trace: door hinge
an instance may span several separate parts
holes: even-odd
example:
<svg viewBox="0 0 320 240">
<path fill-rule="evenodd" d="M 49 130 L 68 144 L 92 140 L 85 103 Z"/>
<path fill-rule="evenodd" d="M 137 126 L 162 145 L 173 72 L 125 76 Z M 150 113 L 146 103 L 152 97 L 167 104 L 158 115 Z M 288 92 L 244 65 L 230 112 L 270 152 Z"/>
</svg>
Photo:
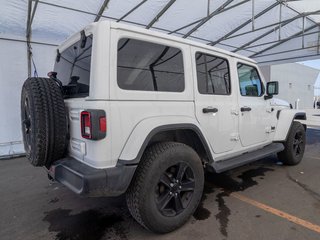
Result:
<svg viewBox="0 0 320 240">
<path fill-rule="evenodd" d="M 266 110 L 268 113 L 272 113 L 274 110 L 274 108 L 268 108 Z"/>
<path fill-rule="evenodd" d="M 269 126 L 265 128 L 265 132 L 268 133 L 274 132 L 275 130 L 275 126 Z"/>
<path fill-rule="evenodd" d="M 231 110 L 231 114 L 237 116 L 239 115 L 239 111 L 237 110 Z"/>
<path fill-rule="evenodd" d="M 233 133 L 232 135 L 231 133 L 231 136 L 230 140 L 233 141 L 239 141 L 240 140 L 239 135 L 238 133 Z"/>
</svg>

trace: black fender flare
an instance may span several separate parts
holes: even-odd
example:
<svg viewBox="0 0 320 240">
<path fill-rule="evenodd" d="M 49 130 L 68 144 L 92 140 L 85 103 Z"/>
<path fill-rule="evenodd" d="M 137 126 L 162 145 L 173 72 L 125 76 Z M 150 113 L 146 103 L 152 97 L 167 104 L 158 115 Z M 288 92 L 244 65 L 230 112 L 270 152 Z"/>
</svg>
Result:
<svg viewBox="0 0 320 240">
<path fill-rule="evenodd" d="M 209 163 L 211 163 L 214 161 L 211 152 L 210 148 L 206 140 L 201 131 L 197 126 L 193 124 L 189 124 L 185 123 L 186 124 L 175 124 L 163 125 L 156 127 L 148 134 L 143 143 L 138 153 L 136 158 L 131 160 L 123 160 L 119 159 L 117 165 L 136 165 L 139 163 L 142 156 L 152 137 L 161 132 L 172 130 L 190 130 L 196 133 L 196 134 L 199 138 L 205 150 L 208 157 Z"/>
</svg>

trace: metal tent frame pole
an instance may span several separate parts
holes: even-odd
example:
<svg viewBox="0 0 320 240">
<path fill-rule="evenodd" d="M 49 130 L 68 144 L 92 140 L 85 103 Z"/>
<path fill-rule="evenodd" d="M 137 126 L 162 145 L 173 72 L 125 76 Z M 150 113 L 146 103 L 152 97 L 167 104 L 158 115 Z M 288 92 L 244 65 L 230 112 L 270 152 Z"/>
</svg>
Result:
<svg viewBox="0 0 320 240">
<path fill-rule="evenodd" d="M 146 29 L 148 29 L 152 27 L 156 21 L 158 21 L 163 14 L 169 9 L 176 0 L 170 0 L 162 10 L 151 20 L 149 24 L 147 24 Z"/>
<path fill-rule="evenodd" d="M 300 31 L 297 33 L 287 38 L 281 40 L 277 43 L 272 45 L 272 46 L 266 48 L 252 55 L 250 55 L 251 58 L 255 57 L 260 54 L 272 49 L 290 40 L 297 36 L 300 36 L 305 31 L 309 31 L 317 27 L 319 27 L 319 25 L 317 24 L 315 25 L 314 25 L 301 31 Z"/>
<path fill-rule="evenodd" d="M 117 20 L 117 22 L 120 22 L 121 21 L 137 9 L 141 6 L 146 2 L 149 0 L 144 0 L 142 1 L 133 8 L 130 10 Z"/>
<path fill-rule="evenodd" d="M 36 42 L 31 42 L 32 30 L 32 23 L 39 3 L 51 6 L 91 15 L 95 16 L 95 22 L 100 20 L 102 18 L 100 17 L 112 19 L 118 22 L 122 21 L 142 26 L 148 29 L 151 28 L 167 32 L 170 34 L 175 33 L 183 38 L 192 38 L 198 40 L 204 41 L 213 46 L 217 44 L 233 48 L 232 52 L 236 52 L 241 50 L 253 53 L 250 57 L 269 56 L 274 54 L 270 54 L 260 55 L 263 53 L 292 39 L 302 37 L 301 49 L 292 49 L 292 52 L 310 48 L 305 48 L 304 36 L 318 33 L 319 32 L 306 33 L 309 31 L 319 25 L 308 15 L 319 14 L 320 10 L 318 11 L 304 13 L 300 13 L 286 3 L 291 2 L 296 0 L 276 0 L 276 2 L 265 9 L 256 14 L 255 13 L 255 4 L 254 0 L 244 0 L 230 6 L 229 6 L 234 0 L 227 0 L 210 14 L 210 3 L 208 2 L 207 16 L 204 17 L 170 32 L 169 30 L 153 26 L 166 12 L 173 5 L 176 0 L 170 0 L 152 20 L 147 25 L 123 20 L 142 5 L 149 0 L 143 0 L 118 19 L 102 15 L 111 0 L 105 0 L 99 9 L 98 13 L 94 13 L 72 8 L 59 5 L 38 0 L 28 0 L 28 5 L 26 33 L 27 52 L 28 62 L 28 76 L 31 76 L 32 64 L 32 54 L 31 43 L 53 46 L 57 46 L 56 44 Z M 251 1 L 252 13 L 251 18 L 215 41 L 199 37 L 193 36 L 191 35 L 206 23 L 212 18 L 217 15 L 237 7 L 250 1 Z M 298 14 L 297 16 L 284 20 L 279 19 L 279 22 L 258 28 L 255 27 L 254 21 L 277 6 L 281 6 L 284 4 L 289 9 Z M 302 27 L 302 31 L 284 39 L 280 39 L 277 41 L 253 45 L 253 43 L 278 30 L 280 35 L 281 28 L 300 18 L 303 18 Z M 270 28 L 276 26 L 268 31 L 238 47 L 222 43 L 223 41 L 243 35 L 255 32 L 264 29 Z M 252 25 L 252 31 L 245 32 L 235 35 L 235 33 L 251 23 Z M 272 43 L 276 43 L 258 52 L 249 49 L 251 49 L 255 47 L 267 45 Z M 179 32 L 179 31 L 196 24 L 192 29 L 185 34 Z M 306 20 L 316 23 L 312 27 L 306 28 Z M 283 53 L 288 52 L 291 50 L 283 51 Z M 15 40 L 17 41 L 24 42 L 23 40 Z M 4 39 L 8 41 L 12 39 Z"/>
<path fill-rule="evenodd" d="M 279 40 L 273 41 L 272 41 L 259 44 L 249 46 L 243 49 L 246 50 L 253 48 L 257 48 L 256 47 L 268 45 L 273 43 L 277 43 L 280 41 Z M 293 39 L 295 38 L 304 37 L 309 35 L 318 34 L 319 32 L 320 31 L 309 32 L 311 33 L 306 33 L 305 30 L 303 31 L 304 33 L 299 36 L 295 36 L 291 38 Z M 304 47 L 305 46 L 301 47 L 304 48 Z"/>
<path fill-rule="evenodd" d="M 32 66 L 32 53 L 31 42 L 32 28 L 32 24 L 36 11 L 39 2 L 38 0 L 34 0 L 34 4 L 32 7 L 33 0 L 28 0 L 28 12 L 27 17 L 26 34 L 27 52 L 27 63 L 28 77 L 31 77 L 31 73 L 32 69 L 31 64 Z"/>
<path fill-rule="evenodd" d="M 234 29 L 229 32 L 223 36 L 219 38 L 219 39 L 208 44 L 209 45 L 213 46 L 219 43 L 224 40 L 228 39 L 228 37 L 232 35 L 242 29 L 253 21 L 253 20 L 258 18 L 262 16 L 268 12 L 272 9 L 280 4 L 281 3 L 277 2 L 271 5 L 267 8 L 258 13 L 259 14 L 254 15 L 254 17 L 248 20 Z M 255 31 L 255 29 L 254 28 L 251 32 Z"/>
<path fill-rule="evenodd" d="M 282 27 L 283 27 L 296 20 L 302 17 L 303 17 L 314 14 L 319 13 L 320 13 L 320 9 L 319 11 L 304 13 L 283 21 L 276 27 L 266 32 L 259 36 L 248 42 L 233 50 L 232 51 L 232 52 L 236 52 L 242 50 L 246 47 L 251 45 L 253 43 L 278 30 Z M 281 40 L 280 41 L 281 43 Z"/>
<path fill-rule="evenodd" d="M 103 13 L 107 7 L 108 4 L 110 0 L 105 0 L 101 6 L 95 18 L 94 22 L 98 22 L 100 19 Z"/>
<path fill-rule="evenodd" d="M 233 2 L 233 0 L 228 0 L 225 2 L 219 7 L 202 20 L 194 27 L 183 36 L 183 38 L 187 38 L 188 37 L 202 26 L 207 22 L 213 17 L 221 13 L 229 10 L 246 3 L 252 0 L 245 0 L 238 3 L 227 8 L 227 6 Z"/>
</svg>

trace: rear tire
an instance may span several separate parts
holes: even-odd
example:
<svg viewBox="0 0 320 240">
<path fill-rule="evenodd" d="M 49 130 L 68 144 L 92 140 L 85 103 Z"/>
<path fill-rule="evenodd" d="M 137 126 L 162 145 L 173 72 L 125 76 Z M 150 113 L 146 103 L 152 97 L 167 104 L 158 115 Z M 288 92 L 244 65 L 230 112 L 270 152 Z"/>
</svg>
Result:
<svg viewBox="0 0 320 240">
<path fill-rule="evenodd" d="M 281 152 L 278 153 L 278 157 L 284 164 L 289 165 L 296 165 L 300 163 L 303 157 L 305 148 L 306 140 L 306 136 L 305 129 L 301 123 L 300 122 L 296 122 L 294 121 L 291 128 L 287 138 L 286 142 L 284 142 L 285 149 Z"/>
<path fill-rule="evenodd" d="M 54 161 L 63 157 L 66 148 L 67 138 L 67 123 L 65 107 L 63 97 L 59 87 L 53 79 L 43 78 L 28 78 L 25 82 L 22 88 L 21 99 L 21 121 L 24 144 L 26 155 L 31 164 L 35 166 L 44 166 L 49 167 Z"/>
<path fill-rule="evenodd" d="M 201 199 L 204 183 L 204 175 L 202 163 L 196 152 L 190 147 L 182 143 L 168 142 L 158 143 L 150 147 L 146 150 L 138 167 L 126 195 L 127 203 L 129 209 L 133 217 L 144 227 L 154 232 L 161 233 L 165 233 L 173 231 L 183 225 L 195 211 Z"/>
</svg>

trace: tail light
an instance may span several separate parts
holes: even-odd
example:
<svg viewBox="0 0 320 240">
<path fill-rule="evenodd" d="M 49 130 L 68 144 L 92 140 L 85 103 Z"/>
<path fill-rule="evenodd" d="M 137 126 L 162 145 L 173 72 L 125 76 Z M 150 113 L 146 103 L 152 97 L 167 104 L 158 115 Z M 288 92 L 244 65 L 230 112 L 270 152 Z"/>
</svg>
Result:
<svg viewBox="0 0 320 240">
<path fill-rule="evenodd" d="M 92 137 L 91 133 L 92 131 L 91 116 L 90 112 L 84 111 L 82 112 L 81 113 L 81 129 L 82 137 L 85 138 L 91 139 Z"/>
<path fill-rule="evenodd" d="M 106 135 L 107 129 L 107 120 L 105 115 L 105 111 L 101 110 L 86 110 L 81 112 L 80 116 L 81 120 L 81 134 L 83 138 L 95 140 L 103 139 Z"/>
</svg>

